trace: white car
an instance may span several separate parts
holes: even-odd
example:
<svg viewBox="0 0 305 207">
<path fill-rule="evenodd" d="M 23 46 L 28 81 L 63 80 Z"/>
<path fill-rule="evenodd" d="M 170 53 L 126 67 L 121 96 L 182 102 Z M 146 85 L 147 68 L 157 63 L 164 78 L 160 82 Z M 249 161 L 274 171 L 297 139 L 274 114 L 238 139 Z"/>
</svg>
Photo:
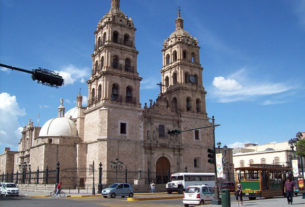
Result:
<svg viewBox="0 0 305 207">
<path fill-rule="evenodd" d="M 1 195 L 6 196 L 19 196 L 19 190 L 15 183 L 2 183 L 1 186 Z"/>
<path fill-rule="evenodd" d="M 204 185 L 194 185 L 187 187 L 184 194 L 183 203 L 185 207 L 187 207 L 193 205 L 202 205 L 204 204 L 206 200 L 214 200 L 215 198 L 214 188 L 203 184 Z"/>
</svg>

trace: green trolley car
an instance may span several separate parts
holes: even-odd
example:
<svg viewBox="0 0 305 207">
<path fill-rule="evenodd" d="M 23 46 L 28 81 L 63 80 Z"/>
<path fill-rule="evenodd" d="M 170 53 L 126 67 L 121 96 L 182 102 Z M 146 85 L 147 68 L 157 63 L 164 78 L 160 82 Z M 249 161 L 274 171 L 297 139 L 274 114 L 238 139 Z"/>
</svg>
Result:
<svg viewBox="0 0 305 207">
<path fill-rule="evenodd" d="M 289 173 L 291 173 L 291 168 L 281 166 L 281 165 L 254 164 L 253 164 L 251 164 L 250 167 L 243 167 L 235 168 L 235 177 L 236 183 L 240 182 L 241 184 L 243 195 L 247 197 L 251 200 L 258 198 L 256 197 L 261 197 L 268 198 L 276 196 L 282 196 L 284 193 L 284 183 Z"/>
</svg>

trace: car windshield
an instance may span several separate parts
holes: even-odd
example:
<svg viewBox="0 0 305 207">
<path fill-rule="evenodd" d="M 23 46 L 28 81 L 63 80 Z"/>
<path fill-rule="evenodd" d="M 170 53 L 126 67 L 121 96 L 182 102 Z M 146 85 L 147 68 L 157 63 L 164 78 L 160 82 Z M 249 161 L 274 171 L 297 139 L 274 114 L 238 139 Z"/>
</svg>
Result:
<svg viewBox="0 0 305 207">
<path fill-rule="evenodd" d="M 188 193 L 196 193 L 200 191 L 201 190 L 197 187 L 188 187 L 185 192 Z"/>
<path fill-rule="evenodd" d="M 6 187 L 16 187 L 16 185 L 14 184 L 6 184 Z"/>
<path fill-rule="evenodd" d="M 119 185 L 117 184 L 113 184 L 108 187 L 110 188 L 115 188 Z"/>
<path fill-rule="evenodd" d="M 172 181 L 183 180 L 183 176 L 172 176 L 171 179 Z"/>
</svg>

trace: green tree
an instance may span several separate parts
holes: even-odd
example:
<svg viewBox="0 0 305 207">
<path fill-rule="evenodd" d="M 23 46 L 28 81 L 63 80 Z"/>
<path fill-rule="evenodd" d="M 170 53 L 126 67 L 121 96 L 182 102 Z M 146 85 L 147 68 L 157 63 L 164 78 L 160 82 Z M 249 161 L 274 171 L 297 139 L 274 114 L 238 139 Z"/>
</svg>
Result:
<svg viewBox="0 0 305 207">
<path fill-rule="evenodd" d="M 301 156 L 305 156 L 305 139 L 302 139 L 298 141 L 297 144 L 296 151 L 297 155 Z"/>
</svg>

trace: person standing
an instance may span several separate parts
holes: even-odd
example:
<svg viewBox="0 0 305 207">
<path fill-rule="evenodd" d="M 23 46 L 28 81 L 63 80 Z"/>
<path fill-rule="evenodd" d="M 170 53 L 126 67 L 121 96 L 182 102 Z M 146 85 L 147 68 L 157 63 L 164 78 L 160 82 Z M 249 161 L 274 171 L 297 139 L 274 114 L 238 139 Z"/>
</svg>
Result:
<svg viewBox="0 0 305 207">
<path fill-rule="evenodd" d="M 284 187 L 284 192 L 286 192 L 286 196 L 287 198 L 288 204 L 291 204 L 292 206 L 293 199 L 293 195 L 294 181 L 289 177 L 286 181 Z"/>
<path fill-rule="evenodd" d="M 150 185 L 151 191 L 151 193 L 154 193 L 155 191 L 155 183 L 152 181 Z"/>
<path fill-rule="evenodd" d="M 242 187 L 240 183 L 237 184 L 236 194 L 235 192 L 236 199 L 238 203 L 238 207 L 240 204 L 243 205 L 242 188 Z"/>
</svg>

